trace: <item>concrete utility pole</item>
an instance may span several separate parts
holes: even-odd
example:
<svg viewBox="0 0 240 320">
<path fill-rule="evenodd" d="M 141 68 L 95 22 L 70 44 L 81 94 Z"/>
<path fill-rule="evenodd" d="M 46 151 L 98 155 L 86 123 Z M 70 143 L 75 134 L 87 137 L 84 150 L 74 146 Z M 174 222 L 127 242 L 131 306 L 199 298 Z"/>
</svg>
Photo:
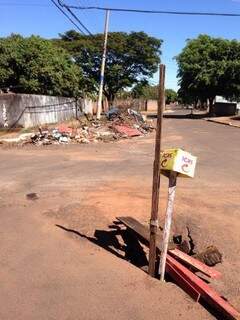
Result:
<svg viewBox="0 0 240 320">
<path fill-rule="evenodd" d="M 158 215 L 159 201 L 160 179 L 160 155 L 161 147 L 162 125 L 162 121 L 164 108 L 165 98 L 165 65 L 161 64 L 159 74 L 160 72 L 159 79 L 159 91 L 158 108 L 157 123 L 155 143 L 155 156 L 153 168 L 153 172 L 152 195 L 152 204 L 150 224 L 150 235 L 149 258 L 149 273 L 153 278 L 155 275 L 156 250 L 156 238 L 158 227 Z"/>
<path fill-rule="evenodd" d="M 177 177 L 178 173 L 174 171 L 170 171 L 169 178 L 168 197 L 168 201 L 167 205 L 165 222 L 164 229 L 161 254 L 159 270 L 160 276 L 160 281 L 164 281 L 166 265 L 167 254 L 168 248 L 168 242 L 169 244 L 171 226 L 173 213 L 173 208 L 176 189 L 176 187 Z"/>
<path fill-rule="evenodd" d="M 106 10 L 105 22 L 104 35 L 104 41 L 103 52 L 102 61 L 100 78 L 99 93 L 97 107 L 97 119 L 101 119 L 102 103 L 103 88 L 104 82 L 104 78 L 105 66 L 106 58 L 107 46 L 108 34 L 109 20 L 110 10 Z"/>
</svg>

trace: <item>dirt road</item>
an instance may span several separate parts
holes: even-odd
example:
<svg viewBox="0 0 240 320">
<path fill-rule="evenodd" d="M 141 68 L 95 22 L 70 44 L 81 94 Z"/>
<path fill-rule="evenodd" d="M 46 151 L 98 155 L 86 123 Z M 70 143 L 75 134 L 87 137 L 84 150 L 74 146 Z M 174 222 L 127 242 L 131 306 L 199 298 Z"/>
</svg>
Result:
<svg viewBox="0 0 240 320">
<path fill-rule="evenodd" d="M 213 318 L 204 308 L 193 302 L 181 290 L 171 283 L 162 284 L 157 280 L 150 279 L 143 271 L 110 252 L 116 245 L 116 238 L 109 237 L 108 226 L 117 215 L 131 215 L 144 222 L 148 221 L 150 212 L 153 151 L 153 135 L 146 137 L 123 141 L 116 143 L 59 147 L 12 149 L 1 149 L 0 157 L 1 183 L 0 203 L 1 207 L 1 222 L 0 241 L 1 245 L 0 274 L 1 283 L 0 298 L 0 319 L 18 319 L 85 319 L 209 319 Z M 182 147 L 198 156 L 197 174 L 194 180 L 186 179 L 179 180 L 175 210 L 175 221 L 174 228 L 190 227 L 196 250 L 200 249 L 209 244 L 216 244 L 223 253 L 224 259 L 223 264 L 217 267 L 223 274 L 223 278 L 212 284 L 240 310 L 240 280 L 238 273 L 240 266 L 239 206 L 240 178 L 239 162 L 240 154 L 239 143 L 240 129 L 222 126 L 200 120 L 164 119 L 164 147 Z M 161 218 L 163 217 L 166 199 L 166 179 L 162 177 Z M 33 201 L 26 199 L 26 193 L 36 192 L 40 199 Z M 105 250 L 103 241 L 107 241 L 108 251 Z M 99 235 L 98 242 L 93 236 Z"/>
</svg>

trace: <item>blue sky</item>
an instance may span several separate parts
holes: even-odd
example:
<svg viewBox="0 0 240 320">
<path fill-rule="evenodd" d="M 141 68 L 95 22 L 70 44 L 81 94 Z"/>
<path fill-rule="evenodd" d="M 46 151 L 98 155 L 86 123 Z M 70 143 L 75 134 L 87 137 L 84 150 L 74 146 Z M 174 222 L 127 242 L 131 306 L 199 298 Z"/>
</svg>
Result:
<svg viewBox="0 0 240 320">
<path fill-rule="evenodd" d="M 110 20 L 110 31 L 143 31 L 164 41 L 162 49 L 162 62 L 166 64 L 167 71 L 166 82 L 166 87 L 176 89 L 177 87 L 177 67 L 173 57 L 180 53 L 185 44 L 186 39 L 197 37 L 201 33 L 205 33 L 210 35 L 232 39 L 239 39 L 240 35 L 240 18 L 218 17 L 176 16 L 164 15 L 155 15 L 131 13 L 111 13 Z M 47 38 L 56 37 L 57 35 L 73 27 L 69 21 L 53 6 L 49 0 L 0 0 L 0 17 L 1 25 L 0 36 L 6 36 L 12 33 L 19 33 L 25 36 L 36 34 Z M 240 13 L 240 0 L 170 0 L 166 1 L 142 0 L 65 0 L 66 3 L 77 4 L 85 6 L 91 5 L 147 9 L 189 11 L 220 12 L 231 12 Z M 104 13 L 97 11 L 76 11 L 79 17 L 93 33 L 103 31 Z M 157 83 L 158 75 L 155 75 L 151 83 Z"/>
</svg>

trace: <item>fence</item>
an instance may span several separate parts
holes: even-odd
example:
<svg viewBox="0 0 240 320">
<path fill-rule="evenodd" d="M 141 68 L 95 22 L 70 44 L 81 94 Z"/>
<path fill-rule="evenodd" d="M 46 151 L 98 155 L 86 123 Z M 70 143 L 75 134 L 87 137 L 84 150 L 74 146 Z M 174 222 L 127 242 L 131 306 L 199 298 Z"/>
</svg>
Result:
<svg viewBox="0 0 240 320">
<path fill-rule="evenodd" d="M 11 93 L 7 94 L 0 94 L 0 127 L 8 127 L 8 128 L 20 126 L 25 128 L 32 127 L 47 123 L 55 123 L 71 119 L 71 118 L 79 116 L 84 106 L 84 102 L 81 100 L 76 101 L 75 99 L 71 98 L 38 95 L 18 94 L 14 94 Z"/>
<path fill-rule="evenodd" d="M 115 99 L 114 104 L 116 106 L 126 108 L 130 108 L 135 110 L 140 111 L 157 112 L 158 105 L 158 101 L 156 100 L 136 99 L 128 98 L 126 99 Z"/>
<path fill-rule="evenodd" d="M 5 94 L 0 94 L 0 127 L 12 128 L 15 127 L 25 127 L 25 128 L 38 126 L 44 124 L 55 123 L 65 121 L 74 118 L 79 117 L 83 112 L 92 114 L 96 113 L 97 103 L 89 99 L 81 99 L 77 100 L 72 98 L 39 95 L 21 94 L 7 93 Z M 133 99 L 116 99 L 114 102 L 114 106 L 134 109 L 140 111 L 157 111 L 157 101 L 153 100 Z M 108 111 L 108 105 L 105 100 L 103 103 L 103 112 Z"/>
</svg>

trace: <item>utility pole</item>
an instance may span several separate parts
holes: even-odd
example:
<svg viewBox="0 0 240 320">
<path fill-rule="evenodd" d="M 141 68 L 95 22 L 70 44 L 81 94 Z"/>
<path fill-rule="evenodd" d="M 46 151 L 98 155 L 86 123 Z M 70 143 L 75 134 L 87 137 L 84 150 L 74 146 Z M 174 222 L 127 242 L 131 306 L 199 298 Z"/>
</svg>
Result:
<svg viewBox="0 0 240 320">
<path fill-rule="evenodd" d="M 169 176 L 168 198 L 168 202 L 166 211 L 166 215 L 164 228 L 162 244 L 162 247 L 160 259 L 160 264 L 159 268 L 160 278 L 161 281 L 164 281 L 166 265 L 167 256 L 168 246 L 170 235 L 171 226 L 173 213 L 173 208 L 176 189 L 176 185 L 177 177 L 178 173 L 174 171 L 170 171 Z"/>
<path fill-rule="evenodd" d="M 108 34 L 109 20 L 110 10 L 106 10 L 105 22 L 104 35 L 104 39 L 103 52 L 101 69 L 100 80 L 99 91 L 97 107 L 97 119 L 101 119 L 102 103 L 103 88 L 104 82 L 104 78 L 105 66 L 106 58 L 107 46 Z"/>
<path fill-rule="evenodd" d="M 155 143 L 155 157 L 153 167 L 153 172 L 152 195 L 152 203 L 150 225 L 150 235 L 149 258 L 149 269 L 148 271 L 150 276 L 155 277 L 156 249 L 156 237 L 158 229 L 158 215 L 159 201 L 160 179 L 160 157 L 161 147 L 162 125 L 162 121 L 164 108 L 165 98 L 165 65 L 161 64 L 159 74 L 159 91 L 158 106 L 157 123 Z"/>
</svg>

